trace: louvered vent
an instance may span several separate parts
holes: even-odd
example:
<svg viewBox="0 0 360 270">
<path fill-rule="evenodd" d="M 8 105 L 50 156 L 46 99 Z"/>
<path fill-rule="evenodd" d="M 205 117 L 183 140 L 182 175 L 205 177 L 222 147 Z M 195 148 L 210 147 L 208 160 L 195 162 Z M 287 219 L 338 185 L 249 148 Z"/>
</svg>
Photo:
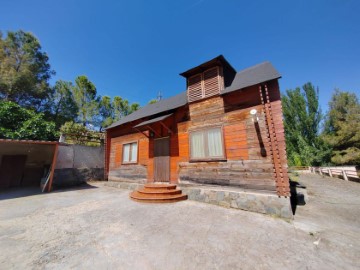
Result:
<svg viewBox="0 0 360 270">
<path fill-rule="evenodd" d="M 222 78 L 220 75 L 220 69 L 218 66 L 213 68 L 209 69 L 202 73 L 193 76 L 188 79 L 188 101 L 191 102 L 196 101 L 201 99 L 219 94 L 222 89 Z"/>
<path fill-rule="evenodd" d="M 188 78 L 188 101 L 191 102 L 201 99 L 203 96 L 202 78 L 202 74 L 199 74 Z"/>
<path fill-rule="evenodd" d="M 219 71 L 218 67 L 216 67 L 208 70 L 203 73 L 204 81 L 204 91 L 205 97 L 209 97 L 214 95 L 219 94 L 220 91 L 219 74 L 218 70 Z"/>
</svg>

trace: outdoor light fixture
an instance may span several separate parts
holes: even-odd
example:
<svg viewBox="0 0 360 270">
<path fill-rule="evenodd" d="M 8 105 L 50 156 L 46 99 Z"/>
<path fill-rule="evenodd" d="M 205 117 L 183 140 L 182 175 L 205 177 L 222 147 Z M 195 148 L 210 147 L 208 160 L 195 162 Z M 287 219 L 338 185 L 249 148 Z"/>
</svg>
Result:
<svg viewBox="0 0 360 270">
<path fill-rule="evenodd" d="M 258 122 L 259 119 L 257 115 L 257 110 L 256 109 L 252 109 L 250 112 L 250 114 L 252 117 L 252 121 L 254 122 Z"/>
</svg>

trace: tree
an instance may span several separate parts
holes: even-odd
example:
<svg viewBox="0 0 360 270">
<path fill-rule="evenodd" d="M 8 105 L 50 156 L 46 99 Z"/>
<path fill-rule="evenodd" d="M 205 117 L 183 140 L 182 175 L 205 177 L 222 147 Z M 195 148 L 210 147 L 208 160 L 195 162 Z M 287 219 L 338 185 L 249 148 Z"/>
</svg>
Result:
<svg viewBox="0 0 360 270">
<path fill-rule="evenodd" d="M 6 101 L 12 101 L 24 106 L 32 107 L 40 110 L 49 93 L 50 89 L 48 81 L 55 72 L 51 68 L 48 62 L 49 59 L 46 53 L 42 51 L 39 41 L 30 33 L 21 30 L 14 32 L 8 32 L 5 39 L 0 32 L 0 98 Z"/>
<path fill-rule="evenodd" d="M 100 127 L 100 131 L 101 131 L 105 128 L 113 123 L 114 119 L 114 110 L 112 102 L 110 97 L 108 96 L 104 96 L 101 98 L 99 110 L 100 121 L 99 125 Z"/>
<path fill-rule="evenodd" d="M 140 108 L 140 105 L 137 103 L 132 103 L 130 106 L 128 100 L 122 98 L 118 96 L 115 96 L 113 100 L 114 116 L 114 121 L 116 121 L 132 113 Z"/>
<path fill-rule="evenodd" d="M 71 143 L 92 146 L 96 146 L 102 143 L 104 139 L 104 134 L 99 132 L 97 132 L 90 130 L 86 127 L 84 125 L 77 123 L 72 122 L 74 121 L 69 121 L 64 124 L 60 129 L 61 132 L 64 136 L 65 134 L 66 142 Z"/>
<path fill-rule="evenodd" d="M 357 96 L 353 93 L 340 91 L 340 90 L 336 88 L 329 103 L 329 110 L 326 116 L 324 135 L 324 139 L 333 147 L 333 151 L 331 159 L 332 162 L 338 165 L 360 165 L 360 105 Z"/>
<path fill-rule="evenodd" d="M 140 104 L 138 103 L 132 103 L 130 106 L 129 113 L 127 114 L 130 114 L 140 109 Z"/>
<path fill-rule="evenodd" d="M 152 99 L 147 103 L 150 104 L 154 104 L 158 102 L 158 99 Z"/>
<path fill-rule="evenodd" d="M 73 96 L 72 91 L 73 84 L 70 82 L 60 80 L 56 82 L 51 95 L 51 100 L 50 104 L 52 105 L 50 110 L 51 117 L 55 123 L 57 128 L 58 128 L 66 122 L 69 121 L 73 121 L 76 119 L 78 112 L 78 108 Z"/>
<path fill-rule="evenodd" d="M 97 91 L 95 86 L 86 76 L 82 75 L 83 76 L 78 76 L 75 80 L 75 85 L 73 88 L 73 92 L 76 104 L 79 110 L 78 115 L 79 122 L 86 126 L 86 124 L 92 123 L 93 118 L 98 112 L 98 105 L 99 99 L 97 96 Z"/>
<path fill-rule="evenodd" d="M 301 89 L 297 88 L 294 90 L 287 90 L 285 95 L 282 96 L 282 101 L 287 152 L 289 165 L 294 166 L 299 166 L 318 165 L 327 162 L 329 156 L 330 150 L 329 148 L 319 135 L 320 131 L 320 123 L 323 117 L 318 102 L 319 91 L 310 83 L 306 83 Z"/>
<path fill-rule="evenodd" d="M 0 138 L 13 139 L 21 139 L 44 140 L 57 140 L 58 136 L 55 127 L 55 123 L 53 122 L 46 121 L 43 113 L 38 113 L 30 109 L 24 108 L 13 102 L 5 101 L 0 101 Z"/>
</svg>

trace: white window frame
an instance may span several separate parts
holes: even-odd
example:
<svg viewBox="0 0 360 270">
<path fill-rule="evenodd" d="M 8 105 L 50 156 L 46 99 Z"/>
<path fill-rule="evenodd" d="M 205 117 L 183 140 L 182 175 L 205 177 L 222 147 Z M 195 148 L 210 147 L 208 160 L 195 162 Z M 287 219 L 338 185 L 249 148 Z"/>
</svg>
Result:
<svg viewBox="0 0 360 270">
<path fill-rule="evenodd" d="M 189 151 L 190 161 L 198 162 L 199 161 L 224 161 L 226 160 L 226 156 L 224 140 L 223 127 L 221 126 L 211 126 L 213 127 L 209 127 L 200 129 L 196 129 L 189 132 Z M 222 151 L 222 155 L 220 156 L 211 156 L 209 155 L 209 151 L 208 132 L 213 129 L 217 129 L 220 130 Z M 198 133 L 203 133 L 204 139 L 203 144 L 205 155 L 204 157 L 193 157 L 192 154 L 192 136 Z"/>
<path fill-rule="evenodd" d="M 138 156 L 139 152 L 138 141 L 133 141 L 129 142 L 123 143 L 122 148 L 122 164 L 137 164 L 138 162 Z M 128 154 L 129 160 L 127 161 L 124 160 L 125 156 L 125 146 L 128 145 L 129 145 L 129 152 Z M 136 150 L 136 160 L 132 161 L 132 156 L 133 152 L 132 150 L 134 146 L 132 145 L 136 145 L 137 149 Z"/>
</svg>

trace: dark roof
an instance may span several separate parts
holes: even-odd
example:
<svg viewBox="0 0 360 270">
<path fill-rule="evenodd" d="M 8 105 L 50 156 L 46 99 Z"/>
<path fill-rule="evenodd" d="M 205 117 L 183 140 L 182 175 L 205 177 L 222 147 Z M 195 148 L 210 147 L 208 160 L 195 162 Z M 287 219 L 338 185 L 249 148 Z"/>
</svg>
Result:
<svg viewBox="0 0 360 270">
<path fill-rule="evenodd" d="M 223 90 L 220 94 L 222 95 L 254 85 L 265 82 L 271 80 L 280 78 L 281 76 L 278 72 L 272 65 L 270 62 L 263 62 L 263 63 L 256 65 L 238 72 L 236 74 L 233 80 L 230 85 Z M 138 120 L 145 117 L 149 117 L 163 112 L 164 113 L 169 111 L 183 106 L 188 103 L 187 99 L 187 95 L 186 91 L 174 96 L 167 99 L 161 100 L 156 103 L 147 105 L 143 107 L 131 114 L 125 117 L 114 123 L 107 128 L 108 129 L 133 121 Z M 227 62 L 223 56 L 221 55 L 199 66 L 206 65 L 212 61 L 221 61 L 225 60 Z M 199 67 L 196 67 L 179 75 L 186 76 L 190 72 Z"/>
<path fill-rule="evenodd" d="M 211 67 L 218 66 L 222 65 L 220 66 L 226 67 L 232 70 L 233 70 L 234 73 L 236 73 L 236 71 L 224 57 L 223 55 L 220 55 L 206 62 L 201 64 L 182 73 L 180 73 L 180 75 L 186 78 L 199 73 Z"/>
<path fill-rule="evenodd" d="M 254 85 L 271 80 L 280 78 L 282 76 L 278 72 L 273 66 L 270 62 L 263 62 L 263 63 L 256 65 L 241 71 L 236 74 L 234 79 L 230 86 L 224 89 L 221 94 L 225 94 Z"/>
<path fill-rule="evenodd" d="M 129 115 L 123 118 L 109 126 L 107 129 L 127 123 L 133 121 L 137 120 L 141 118 L 154 115 L 159 113 L 164 112 L 181 107 L 187 104 L 187 98 L 186 91 L 183 92 L 175 96 L 165 99 L 159 101 L 153 104 L 150 104 L 144 107 L 143 107 Z"/>
<path fill-rule="evenodd" d="M 171 116 L 174 113 L 172 113 L 158 117 L 155 118 L 144 122 L 142 122 L 139 124 L 133 127 L 135 128 L 139 127 L 153 123 L 161 121 Z"/>
</svg>

